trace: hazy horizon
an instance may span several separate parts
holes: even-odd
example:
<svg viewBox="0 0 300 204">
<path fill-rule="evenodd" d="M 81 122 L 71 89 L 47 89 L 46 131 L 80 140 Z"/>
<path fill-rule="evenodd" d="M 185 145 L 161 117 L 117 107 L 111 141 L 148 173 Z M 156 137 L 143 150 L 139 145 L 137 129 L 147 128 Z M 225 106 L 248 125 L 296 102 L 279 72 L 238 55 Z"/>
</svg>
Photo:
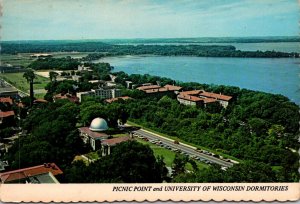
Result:
<svg viewBox="0 0 300 204">
<path fill-rule="evenodd" d="M 50 1 L 44 0 L 2 0 L 1 37 L 1 41 L 36 40 L 73 40 L 118 39 L 182 38 L 217 37 L 246 37 L 269 36 L 298 36 L 299 32 L 299 6 L 297 0 L 246 0 L 242 1 L 236 0 L 219 0 L 209 1 L 187 0 L 174 1 L 170 0 L 85 0 L 54 0 Z"/>
<path fill-rule="evenodd" d="M 23 39 L 17 40 L 0 40 L 3 42 L 8 42 L 27 41 L 99 41 L 122 40 L 160 40 L 169 39 L 167 40 L 176 39 L 223 39 L 221 38 L 228 39 L 265 39 L 269 37 L 272 38 L 296 38 L 300 39 L 300 36 L 290 35 L 292 36 L 238 36 L 230 37 L 232 36 L 226 37 L 179 37 L 181 38 L 175 37 L 167 37 L 163 38 L 159 37 L 155 38 L 113 38 L 108 38 L 88 39 L 53 39 L 33 40 Z M 213 43 L 215 42 L 210 42 Z"/>
</svg>

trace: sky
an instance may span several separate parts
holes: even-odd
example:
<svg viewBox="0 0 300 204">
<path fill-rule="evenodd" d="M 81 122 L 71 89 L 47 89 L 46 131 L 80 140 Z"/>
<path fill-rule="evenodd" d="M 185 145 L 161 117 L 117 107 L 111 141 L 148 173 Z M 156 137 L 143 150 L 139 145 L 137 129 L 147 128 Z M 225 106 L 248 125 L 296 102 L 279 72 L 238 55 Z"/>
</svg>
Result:
<svg viewBox="0 0 300 204">
<path fill-rule="evenodd" d="M 28 40 L 101 39 L 146 38 L 170 38 L 193 37 L 216 37 L 273 36 L 299 36 L 299 4 L 297 0 L 0 0 L 2 7 L 2 16 L 0 19 L 1 26 L 0 35 L 2 41 L 11 40 Z"/>
</svg>

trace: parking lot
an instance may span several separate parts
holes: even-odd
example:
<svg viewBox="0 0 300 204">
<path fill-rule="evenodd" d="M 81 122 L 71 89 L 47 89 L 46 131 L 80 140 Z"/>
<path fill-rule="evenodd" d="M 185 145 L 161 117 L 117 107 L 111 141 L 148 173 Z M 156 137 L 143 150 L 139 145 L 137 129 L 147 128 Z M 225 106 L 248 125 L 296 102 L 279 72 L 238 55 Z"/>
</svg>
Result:
<svg viewBox="0 0 300 204">
<path fill-rule="evenodd" d="M 184 144 L 180 144 L 178 141 L 169 139 L 169 138 L 162 137 L 152 133 L 151 132 L 140 129 L 140 130 L 133 131 L 133 135 L 138 138 L 170 150 L 171 151 L 179 153 L 187 156 L 193 159 L 206 164 L 216 164 L 220 165 L 223 170 L 225 170 L 233 165 L 232 161 L 228 159 L 224 159 L 223 157 L 204 150 L 197 149 Z"/>
</svg>

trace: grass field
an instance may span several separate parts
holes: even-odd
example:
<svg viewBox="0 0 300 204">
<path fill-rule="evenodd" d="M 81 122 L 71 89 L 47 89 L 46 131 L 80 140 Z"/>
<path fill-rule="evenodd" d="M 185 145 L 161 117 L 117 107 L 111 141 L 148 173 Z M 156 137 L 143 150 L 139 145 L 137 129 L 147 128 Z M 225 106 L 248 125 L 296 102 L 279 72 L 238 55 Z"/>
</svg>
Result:
<svg viewBox="0 0 300 204">
<path fill-rule="evenodd" d="M 52 53 L 49 54 L 52 54 L 54 58 L 60 58 L 69 56 L 73 58 L 80 58 L 85 57 L 90 53 L 88 52 L 56 52 Z"/>
<path fill-rule="evenodd" d="M 1 54 L 1 63 L 4 64 L 10 64 L 14 66 L 22 66 L 27 67 L 31 62 L 35 60 L 29 56 L 33 53 L 19 53 L 15 55 L 11 54 Z M 86 56 L 90 53 L 86 52 L 54 52 L 48 54 L 52 54 L 54 58 L 60 58 L 69 56 L 73 58 L 81 58 Z"/>
<path fill-rule="evenodd" d="M 29 93 L 29 88 L 30 90 L 29 84 L 25 78 L 23 76 L 24 73 L 20 72 L 22 73 L 2 73 L 0 74 L 0 78 L 2 78 L 17 88 L 27 93 Z M 42 89 L 43 90 L 50 80 L 47 78 L 36 75 L 36 77 L 34 81 L 35 82 L 34 86 L 34 90 Z M 46 94 L 44 93 L 39 93 L 34 95 L 37 98 L 44 98 L 42 97 Z"/>
<path fill-rule="evenodd" d="M 193 144 L 182 140 L 176 137 L 172 136 L 162 133 L 156 131 L 143 126 L 130 121 L 125 122 L 129 125 L 140 127 L 144 129 L 159 135 L 175 140 L 177 140 L 181 143 L 187 144 L 194 147 L 201 149 L 206 150 L 213 153 L 223 156 L 225 158 L 231 159 L 240 162 L 242 162 L 242 160 L 236 158 L 231 156 L 214 150 L 198 145 Z"/>
<path fill-rule="evenodd" d="M 9 54 L 1 54 L 1 63 L 4 64 L 10 64 L 14 66 L 22 66 L 27 67 L 33 60 L 34 59 L 30 58 L 30 54 L 26 53 L 22 54 L 23 53 L 15 55 Z"/>
<path fill-rule="evenodd" d="M 171 167 L 176 153 L 172 151 L 156 145 L 145 141 L 140 139 L 135 139 L 139 142 L 146 145 L 149 145 L 152 150 L 153 150 L 155 157 L 162 156 L 163 156 L 164 160 L 164 161 L 166 165 L 167 166 Z M 208 166 L 208 165 L 201 163 L 197 161 L 196 162 L 196 163 L 199 169 L 207 168 Z M 186 166 L 187 171 L 188 170 L 192 170 L 192 167 L 190 163 L 189 162 Z"/>
</svg>

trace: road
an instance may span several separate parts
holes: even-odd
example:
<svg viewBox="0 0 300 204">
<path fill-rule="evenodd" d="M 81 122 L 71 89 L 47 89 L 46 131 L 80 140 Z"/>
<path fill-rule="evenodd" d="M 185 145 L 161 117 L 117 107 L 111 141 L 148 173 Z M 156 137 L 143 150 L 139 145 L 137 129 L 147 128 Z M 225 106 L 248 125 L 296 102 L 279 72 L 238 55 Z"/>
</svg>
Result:
<svg viewBox="0 0 300 204">
<path fill-rule="evenodd" d="M 233 166 L 233 163 L 224 161 L 215 157 L 211 156 L 195 151 L 197 149 L 188 145 L 182 144 L 174 144 L 174 140 L 164 137 L 158 135 L 142 129 L 140 129 L 132 132 L 147 138 L 150 140 L 154 140 L 157 139 L 161 141 L 162 143 L 167 145 L 173 148 L 177 149 L 190 155 L 194 155 L 201 158 L 205 159 L 213 163 L 214 163 L 218 164 L 222 166 L 229 167 Z"/>
</svg>

